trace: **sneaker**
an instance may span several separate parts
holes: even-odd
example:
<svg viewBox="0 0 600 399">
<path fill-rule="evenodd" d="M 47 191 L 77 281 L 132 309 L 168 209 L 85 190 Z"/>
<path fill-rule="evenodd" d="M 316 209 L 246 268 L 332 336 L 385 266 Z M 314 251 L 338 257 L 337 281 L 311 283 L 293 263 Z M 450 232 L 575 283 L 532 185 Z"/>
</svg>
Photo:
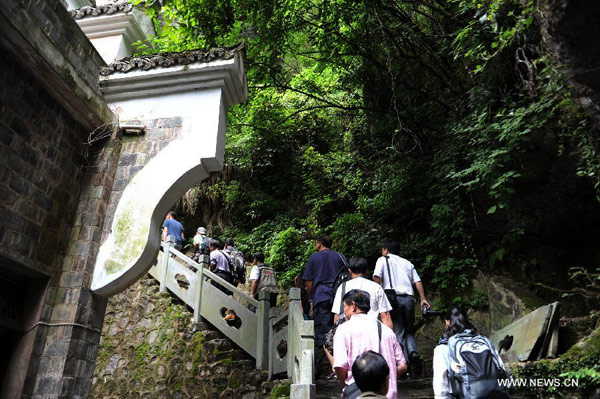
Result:
<svg viewBox="0 0 600 399">
<path fill-rule="evenodd" d="M 412 367 L 412 371 L 413 371 L 415 377 L 421 376 L 422 372 L 422 363 L 420 357 L 417 352 L 413 351 L 409 356 L 410 363 Z"/>
</svg>

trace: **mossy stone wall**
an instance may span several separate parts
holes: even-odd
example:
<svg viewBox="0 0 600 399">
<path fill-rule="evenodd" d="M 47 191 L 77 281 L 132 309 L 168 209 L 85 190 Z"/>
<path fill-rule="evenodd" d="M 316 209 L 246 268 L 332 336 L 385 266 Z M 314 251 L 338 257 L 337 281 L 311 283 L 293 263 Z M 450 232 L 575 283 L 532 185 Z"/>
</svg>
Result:
<svg viewBox="0 0 600 399">
<path fill-rule="evenodd" d="M 170 294 L 159 294 L 159 283 L 147 276 L 125 291 L 111 298 L 106 313 L 91 396 L 98 399 L 121 398 L 225 398 L 262 399 L 270 396 L 272 384 L 268 382 L 266 372 L 255 370 L 255 360 L 219 332 L 206 323 L 199 323 L 200 331 L 193 333 L 192 313 L 187 307 Z"/>
</svg>

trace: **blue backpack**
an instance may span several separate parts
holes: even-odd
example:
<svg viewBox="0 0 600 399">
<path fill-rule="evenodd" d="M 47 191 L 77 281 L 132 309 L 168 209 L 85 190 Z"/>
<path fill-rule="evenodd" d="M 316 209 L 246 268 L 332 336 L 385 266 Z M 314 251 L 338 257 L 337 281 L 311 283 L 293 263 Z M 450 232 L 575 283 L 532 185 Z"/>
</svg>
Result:
<svg viewBox="0 0 600 399">
<path fill-rule="evenodd" d="M 452 392 L 452 396 L 459 399 L 510 399 L 507 387 L 501 387 L 497 380 L 507 378 L 498 354 L 488 338 L 481 335 L 472 334 L 469 329 L 464 332 L 450 337 L 448 341 L 448 352 L 447 363 L 448 377 Z"/>
</svg>

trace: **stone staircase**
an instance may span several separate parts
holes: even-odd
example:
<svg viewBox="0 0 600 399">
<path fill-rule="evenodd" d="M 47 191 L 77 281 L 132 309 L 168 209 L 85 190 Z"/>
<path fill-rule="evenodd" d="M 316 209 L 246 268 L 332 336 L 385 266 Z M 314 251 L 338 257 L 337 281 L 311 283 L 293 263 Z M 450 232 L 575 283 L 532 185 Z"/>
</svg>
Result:
<svg viewBox="0 0 600 399">
<path fill-rule="evenodd" d="M 398 380 L 398 399 L 406 398 L 415 399 L 433 399 L 434 397 L 432 386 L 432 378 L 426 377 L 427 378 L 413 379 L 410 378 Z M 341 395 L 341 390 L 339 382 L 336 380 L 316 380 L 316 387 L 317 399 L 340 399 Z"/>
</svg>

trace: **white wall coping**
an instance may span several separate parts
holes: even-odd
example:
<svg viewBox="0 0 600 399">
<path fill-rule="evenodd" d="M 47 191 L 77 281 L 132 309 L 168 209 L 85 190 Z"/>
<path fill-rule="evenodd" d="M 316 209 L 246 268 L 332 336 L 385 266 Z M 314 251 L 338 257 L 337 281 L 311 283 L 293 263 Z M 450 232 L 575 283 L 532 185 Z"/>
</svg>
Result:
<svg viewBox="0 0 600 399">
<path fill-rule="evenodd" d="M 237 51 L 233 58 L 226 60 L 222 59 L 204 63 L 200 62 L 186 65 L 176 65 L 168 67 L 156 67 L 145 71 L 137 69 L 127 72 L 115 72 L 107 76 L 100 76 L 100 87 L 108 103 L 138 98 L 180 93 L 218 87 L 222 88 L 226 107 L 227 106 L 244 102 L 247 97 L 247 86 L 242 57 Z"/>
</svg>

